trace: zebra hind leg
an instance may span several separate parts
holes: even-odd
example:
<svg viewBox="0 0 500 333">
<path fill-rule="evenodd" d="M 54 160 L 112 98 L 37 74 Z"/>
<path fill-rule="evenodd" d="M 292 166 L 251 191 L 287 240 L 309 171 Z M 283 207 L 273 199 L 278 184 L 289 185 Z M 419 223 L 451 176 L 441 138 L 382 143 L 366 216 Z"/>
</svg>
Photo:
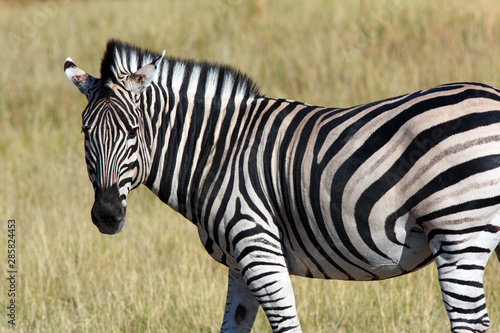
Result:
<svg viewBox="0 0 500 333">
<path fill-rule="evenodd" d="M 451 329 L 453 333 L 487 332 L 490 324 L 486 307 L 483 285 L 483 275 L 486 264 L 492 252 L 498 244 L 498 227 L 487 225 L 484 229 L 480 230 L 473 228 L 466 230 L 462 233 L 455 230 L 433 230 L 428 232 L 429 244 L 434 254 L 438 272 L 443 301 L 450 320 Z"/>
<path fill-rule="evenodd" d="M 250 332 L 258 310 L 259 304 L 247 286 L 240 273 L 232 269 L 229 269 L 227 298 L 223 323 L 221 328 L 221 332 Z"/>
</svg>

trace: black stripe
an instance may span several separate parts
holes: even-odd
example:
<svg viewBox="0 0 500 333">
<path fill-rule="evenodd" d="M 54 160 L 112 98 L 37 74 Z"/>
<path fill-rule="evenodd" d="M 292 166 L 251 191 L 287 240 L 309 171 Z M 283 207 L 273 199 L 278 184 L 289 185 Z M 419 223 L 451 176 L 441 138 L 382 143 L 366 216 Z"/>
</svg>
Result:
<svg viewBox="0 0 500 333">
<path fill-rule="evenodd" d="M 247 270 L 257 266 L 259 269 L 259 271 L 263 270 L 266 266 L 276 266 L 283 267 L 286 271 L 286 266 L 280 263 L 268 260 L 266 261 L 254 261 L 245 266 L 241 271 L 241 275 L 244 276 Z M 261 251 L 267 253 L 275 254 L 275 252 L 271 251 Z M 280 253 L 276 254 L 279 255 L 279 254 Z"/>
<path fill-rule="evenodd" d="M 485 299 L 484 293 L 476 297 L 473 297 L 465 295 L 452 292 L 442 289 L 442 292 L 447 295 L 460 301 L 467 302 L 478 302 Z"/>
<path fill-rule="evenodd" d="M 427 237 L 429 242 L 437 235 L 470 235 L 471 233 L 478 232 L 482 232 L 484 231 L 494 233 L 499 232 L 498 227 L 490 225 L 479 225 L 481 226 L 472 227 L 464 229 L 452 230 L 454 229 L 433 229 L 428 233 Z"/>
<path fill-rule="evenodd" d="M 500 196 L 496 196 L 496 197 L 474 200 L 451 206 L 428 214 L 420 217 L 416 219 L 416 223 L 421 226 L 424 223 L 441 217 L 458 213 L 466 211 L 488 207 L 493 206 L 500 204 Z M 429 241 L 430 239 L 428 235 Z M 434 230 L 430 231 L 433 232 Z"/>
<path fill-rule="evenodd" d="M 281 269 L 280 271 L 269 271 L 262 273 L 258 275 L 253 275 L 246 280 L 246 284 L 249 286 L 254 282 L 263 278 L 267 277 L 271 275 L 282 273 Z"/>
<path fill-rule="evenodd" d="M 175 101 L 175 96 L 172 87 L 172 83 L 175 65 L 169 66 L 169 75 L 167 83 L 167 87 L 169 92 L 169 104 L 168 113 L 175 112 L 175 117 L 174 126 L 170 128 L 169 143 L 164 160 L 163 173 L 165 175 L 171 175 L 167 177 L 162 177 L 158 195 L 164 202 L 168 202 L 172 188 L 173 178 L 175 167 L 177 163 L 177 159 L 182 158 L 182 154 L 180 154 L 182 133 L 185 120 L 185 114 L 186 110 L 182 107 L 186 105 L 186 100 L 182 93 L 178 95 L 179 100 Z M 182 82 L 181 89 L 185 92 L 187 88 L 186 81 Z M 177 101 L 177 107 L 174 111 L 174 106 Z M 161 151 L 162 147 L 157 147 Z"/>
<path fill-rule="evenodd" d="M 486 305 L 484 302 L 483 304 L 477 307 L 473 308 L 469 308 L 465 309 L 463 308 L 451 307 L 448 303 L 447 311 L 448 313 L 452 313 L 469 314 L 476 314 L 486 309 Z M 459 321 L 461 320 L 460 318 Z"/>
<path fill-rule="evenodd" d="M 283 256 L 281 252 L 282 251 L 275 251 L 261 246 L 253 245 L 247 245 L 240 253 L 236 258 L 236 262 L 241 262 L 245 257 L 253 252 L 261 252 L 268 253 L 275 256 L 279 257 Z"/>
<path fill-rule="evenodd" d="M 442 282 L 452 283 L 462 285 L 469 286 L 477 288 L 483 288 L 483 284 L 481 282 L 473 281 L 469 281 L 456 279 L 446 278 L 440 278 L 439 281 Z"/>
<path fill-rule="evenodd" d="M 500 166 L 500 155 L 496 154 L 477 158 L 452 167 L 442 172 L 431 180 L 411 197 L 397 210 L 388 216 L 386 220 L 386 233 L 389 239 L 395 238 L 393 233 L 397 219 L 406 214 L 414 207 L 422 201 L 435 193 L 453 185 L 471 176 L 497 168 Z"/>
</svg>

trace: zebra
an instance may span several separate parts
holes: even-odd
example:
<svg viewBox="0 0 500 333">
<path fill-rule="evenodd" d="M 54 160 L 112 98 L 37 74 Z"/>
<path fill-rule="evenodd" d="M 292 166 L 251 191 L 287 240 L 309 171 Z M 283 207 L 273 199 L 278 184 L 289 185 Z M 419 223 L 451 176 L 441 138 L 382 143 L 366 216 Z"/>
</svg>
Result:
<svg viewBox="0 0 500 333">
<path fill-rule="evenodd" d="M 431 263 L 436 263 L 442 297 L 452 332 L 488 332 L 489 323 L 483 287 L 483 271 L 494 249 L 500 255 L 500 90 L 481 83 L 452 83 L 349 108 L 320 107 L 292 100 L 266 97 L 247 75 L 229 66 L 170 57 L 117 40 L 109 40 L 102 59 L 99 79 L 89 75 L 68 58 L 64 65 L 65 75 L 89 100 L 82 114 L 86 165 L 96 195 L 90 217 L 101 233 L 112 234 L 119 233 L 124 224 L 128 193 L 142 184 L 196 226 L 203 246 L 216 261 L 228 267 L 227 300 L 220 332 L 250 332 L 259 306 L 264 310 L 273 332 L 301 332 L 290 276 L 295 275 L 313 278 L 351 280 L 382 280 L 413 272 Z"/>
</svg>

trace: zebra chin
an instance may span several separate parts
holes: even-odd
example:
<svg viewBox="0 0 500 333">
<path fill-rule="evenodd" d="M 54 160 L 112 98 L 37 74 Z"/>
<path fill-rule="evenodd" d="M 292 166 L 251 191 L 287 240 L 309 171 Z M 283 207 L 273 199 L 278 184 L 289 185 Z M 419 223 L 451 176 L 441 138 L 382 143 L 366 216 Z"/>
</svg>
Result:
<svg viewBox="0 0 500 333">
<path fill-rule="evenodd" d="M 111 235 L 119 233 L 122 229 L 123 226 L 125 222 L 125 216 L 124 218 L 120 220 L 107 217 L 104 218 L 98 217 L 93 214 L 92 213 L 92 218 L 93 222 L 101 233 Z"/>
<path fill-rule="evenodd" d="M 114 186 L 104 189 L 98 187 L 95 191 L 95 199 L 91 214 L 92 220 L 100 232 L 104 234 L 115 234 L 120 232 L 125 222 L 126 210 L 126 205 L 123 205 L 122 200 L 119 199 L 118 188 L 115 184 Z"/>
</svg>

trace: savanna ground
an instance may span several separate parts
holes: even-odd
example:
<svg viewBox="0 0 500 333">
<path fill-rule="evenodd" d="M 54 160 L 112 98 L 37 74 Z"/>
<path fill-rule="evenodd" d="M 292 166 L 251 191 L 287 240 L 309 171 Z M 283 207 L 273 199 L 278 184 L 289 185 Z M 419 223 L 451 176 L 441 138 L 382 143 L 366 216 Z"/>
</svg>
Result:
<svg viewBox="0 0 500 333">
<path fill-rule="evenodd" d="M 7 219 L 16 219 L 17 271 L 16 299 L 17 313 L 15 331 L 24 332 L 217 332 L 222 319 L 226 289 L 226 269 L 212 260 L 201 246 L 194 227 L 159 201 L 144 186 L 131 194 L 128 201 L 128 219 L 123 231 L 114 237 L 101 235 L 89 220 L 93 194 L 86 174 L 80 116 L 87 101 L 67 80 L 63 72 L 64 59 L 69 55 L 82 68 L 97 76 L 101 56 L 108 38 L 114 37 L 175 56 L 209 60 L 230 64 L 251 75 L 267 96 L 291 98 L 320 105 L 345 107 L 454 81 L 477 81 L 500 86 L 500 3 L 495 0 L 473 1 L 366 1 L 317 0 L 287 1 L 202 0 L 142 1 L 12 1 L 0 1 L 0 154 L 1 184 L 0 217 L 3 227 L 0 236 L 2 277 L 7 274 Z M 293 279 L 299 314 L 305 332 L 447 332 L 449 324 L 441 299 L 434 264 L 414 274 L 386 281 L 364 283 Z M 486 270 L 485 285 L 493 332 L 500 332 L 500 266 L 493 255 Z M 0 331 L 7 331 L 7 279 L 0 282 Z M 261 311 L 254 326 L 254 332 L 270 332 L 269 324 Z"/>
</svg>

